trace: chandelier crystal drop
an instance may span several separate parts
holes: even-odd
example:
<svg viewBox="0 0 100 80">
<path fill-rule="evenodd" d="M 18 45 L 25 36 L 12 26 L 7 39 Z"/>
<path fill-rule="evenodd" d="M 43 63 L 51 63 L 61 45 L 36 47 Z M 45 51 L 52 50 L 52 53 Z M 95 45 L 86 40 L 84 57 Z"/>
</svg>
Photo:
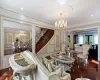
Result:
<svg viewBox="0 0 100 80">
<path fill-rule="evenodd" d="M 55 22 L 55 29 L 60 30 L 65 30 L 67 27 L 67 21 L 65 21 L 61 19 L 61 20 Z M 61 12 L 60 15 L 61 16 L 62 16 Z"/>
</svg>

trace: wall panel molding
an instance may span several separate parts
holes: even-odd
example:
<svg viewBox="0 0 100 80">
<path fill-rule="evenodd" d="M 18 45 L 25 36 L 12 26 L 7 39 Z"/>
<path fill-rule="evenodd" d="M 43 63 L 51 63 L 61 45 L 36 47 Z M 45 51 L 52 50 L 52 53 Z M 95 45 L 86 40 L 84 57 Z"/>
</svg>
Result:
<svg viewBox="0 0 100 80">
<path fill-rule="evenodd" d="M 27 22 L 31 24 L 35 24 L 37 26 L 45 28 L 53 29 L 54 27 L 54 26 L 48 23 L 38 20 L 35 19 L 27 16 L 25 15 L 23 15 L 19 13 L 17 13 L 13 11 L 5 9 L 0 7 L 0 15 L 6 18 L 7 19 L 14 20 L 22 22 L 20 23 L 25 22 L 26 23 Z"/>
</svg>

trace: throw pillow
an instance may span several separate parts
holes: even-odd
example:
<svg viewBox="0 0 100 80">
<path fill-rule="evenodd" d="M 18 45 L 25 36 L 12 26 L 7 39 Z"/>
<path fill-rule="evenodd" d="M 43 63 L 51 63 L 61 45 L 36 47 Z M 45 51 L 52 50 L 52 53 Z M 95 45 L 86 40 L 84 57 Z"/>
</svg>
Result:
<svg viewBox="0 0 100 80">
<path fill-rule="evenodd" d="M 53 70 L 52 64 L 49 62 L 48 63 L 48 67 L 47 67 L 50 72 L 54 71 Z"/>
<path fill-rule="evenodd" d="M 60 67 L 54 70 L 54 71 L 58 76 L 62 76 L 62 68 Z"/>
</svg>

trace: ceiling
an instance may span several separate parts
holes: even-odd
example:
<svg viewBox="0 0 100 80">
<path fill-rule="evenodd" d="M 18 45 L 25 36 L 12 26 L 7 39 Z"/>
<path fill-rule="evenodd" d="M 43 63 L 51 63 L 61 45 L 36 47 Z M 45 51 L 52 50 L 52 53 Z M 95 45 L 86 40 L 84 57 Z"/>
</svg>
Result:
<svg viewBox="0 0 100 80">
<path fill-rule="evenodd" d="M 94 34 L 98 34 L 98 28 L 90 28 L 92 29 L 88 29 L 80 30 L 72 31 L 73 33 L 78 34 L 83 34 L 87 35 Z"/>
<path fill-rule="evenodd" d="M 63 15 L 63 18 L 68 21 L 68 25 L 71 26 L 82 24 L 83 24 L 99 20 L 100 22 L 100 0 L 68 0 L 68 2 L 67 3 L 62 5 L 60 4 L 55 0 L 0 0 L 0 7 L 11 10 L 16 12 L 21 13 L 28 16 L 41 21 L 46 22 L 50 24 L 54 25 L 55 21 L 60 19 L 60 13 L 64 14 Z M 23 8 L 23 10 L 20 9 Z"/>
</svg>

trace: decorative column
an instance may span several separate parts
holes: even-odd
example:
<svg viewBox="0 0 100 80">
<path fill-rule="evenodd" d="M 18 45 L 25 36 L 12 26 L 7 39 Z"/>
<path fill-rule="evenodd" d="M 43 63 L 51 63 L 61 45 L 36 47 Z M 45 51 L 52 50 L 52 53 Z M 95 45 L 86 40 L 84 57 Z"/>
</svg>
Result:
<svg viewBox="0 0 100 80">
<path fill-rule="evenodd" d="M 0 16 L 0 69 L 3 69 L 3 63 L 4 51 L 4 35 L 3 22 L 3 18 L 4 17 Z"/>
<path fill-rule="evenodd" d="M 66 41 L 65 36 L 66 35 L 64 30 L 63 30 L 59 32 L 61 32 L 61 38 L 60 36 L 61 40 L 61 44 L 60 42 L 61 46 L 61 51 L 64 52 L 65 52 L 66 44 L 65 39 Z"/>
<path fill-rule="evenodd" d="M 32 52 L 35 53 L 35 34 L 36 26 L 34 25 L 32 25 Z"/>
<path fill-rule="evenodd" d="M 56 29 L 54 34 L 55 36 L 55 50 L 56 52 L 60 51 L 61 47 L 60 42 L 61 44 L 61 40 L 60 31 L 57 30 Z"/>
<path fill-rule="evenodd" d="M 98 61 L 100 61 L 100 26 L 98 26 Z"/>
</svg>

